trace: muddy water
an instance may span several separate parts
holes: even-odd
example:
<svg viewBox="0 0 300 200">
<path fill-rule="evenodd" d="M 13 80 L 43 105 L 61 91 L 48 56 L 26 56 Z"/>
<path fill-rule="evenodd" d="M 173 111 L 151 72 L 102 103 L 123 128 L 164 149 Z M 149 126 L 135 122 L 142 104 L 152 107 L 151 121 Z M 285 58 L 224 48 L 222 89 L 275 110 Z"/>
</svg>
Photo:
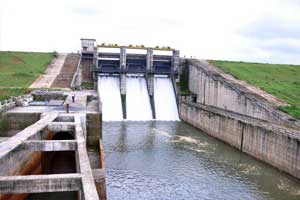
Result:
<svg viewBox="0 0 300 200">
<path fill-rule="evenodd" d="M 300 199 L 300 183 L 275 169 L 244 154 L 227 145 L 212 138 L 190 126 L 182 122 L 105 122 L 103 128 L 103 139 L 105 148 L 106 160 L 106 172 L 107 194 L 109 200 L 152 199 L 168 200 L 181 199 L 192 199 L 219 200 L 223 199 L 232 200 L 238 199 L 245 200 L 296 200 Z"/>
</svg>

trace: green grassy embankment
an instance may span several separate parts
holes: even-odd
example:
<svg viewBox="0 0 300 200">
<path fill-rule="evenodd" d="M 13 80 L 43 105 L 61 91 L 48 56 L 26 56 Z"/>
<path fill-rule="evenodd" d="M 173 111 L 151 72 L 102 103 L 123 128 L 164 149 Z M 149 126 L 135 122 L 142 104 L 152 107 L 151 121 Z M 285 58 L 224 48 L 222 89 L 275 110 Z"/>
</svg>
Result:
<svg viewBox="0 0 300 200">
<path fill-rule="evenodd" d="M 296 118 L 300 118 L 300 66 L 294 65 L 272 64 L 250 63 L 242 62 L 220 61 L 208 61 L 212 64 L 220 68 L 225 72 L 230 74 L 236 78 L 242 80 L 246 81 L 250 84 L 255 86 L 285 101 L 292 106 L 280 106 L 279 109 L 280 110 L 287 113 Z"/>
<path fill-rule="evenodd" d="M 25 52 L 24 52 L 0 52 L 0 101 L 8 98 L 12 96 L 18 96 L 29 92 L 28 88 L 35 80 L 38 76 L 44 73 L 48 65 L 57 54 L 56 52 L 50 53 Z"/>
</svg>

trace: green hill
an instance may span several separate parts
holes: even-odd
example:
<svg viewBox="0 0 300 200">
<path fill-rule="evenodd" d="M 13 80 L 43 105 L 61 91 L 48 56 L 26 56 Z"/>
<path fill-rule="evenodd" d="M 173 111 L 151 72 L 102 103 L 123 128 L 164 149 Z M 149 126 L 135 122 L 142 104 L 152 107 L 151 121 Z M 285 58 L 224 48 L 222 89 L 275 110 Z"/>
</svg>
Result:
<svg viewBox="0 0 300 200">
<path fill-rule="evenodd" d="M 0 100 L 6 99 L 12 96 L 18 96 L 23 94 L 27 92 L 29 87 L 40 74 L 44 73 L 48 65 L 56 55 L 56 53 L 48 53 L 26 52 L 0 52 Z"/>
</svg>

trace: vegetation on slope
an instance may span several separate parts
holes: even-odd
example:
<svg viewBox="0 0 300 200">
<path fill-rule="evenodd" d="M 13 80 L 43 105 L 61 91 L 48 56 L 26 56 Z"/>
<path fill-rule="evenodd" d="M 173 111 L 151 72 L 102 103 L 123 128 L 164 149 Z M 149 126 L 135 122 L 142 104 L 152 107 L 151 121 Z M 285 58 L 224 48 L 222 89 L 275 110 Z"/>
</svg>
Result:
<svg viewBox="0 0 300 200">
<path fill-rule="evenodd" d="M 222 69 L 223 71 L 232 75 L 237 79 L 244 80 L 253 85 L 279 98 L 284 100 L 292 106 L 281 106 L 278 108 L 282 111 L 287 113 L 296 118 L 300 118 L 300 66 L 293 65 L 273 64 L 250 63 L 242 62 L 220 61 L 210 61 L 210 63 Z"/>
<path fill-rule="evenodd" d="M 6 99 L 12 96 L 18 96 L 23 94 L 29 91 L 28 88 L 40 74 L 44 73 L 48 65 L 51 61 L 57 54 L 56 52 L 50 53 L 23 52 L 0 52 L 0 100 Z"/>
</svg>

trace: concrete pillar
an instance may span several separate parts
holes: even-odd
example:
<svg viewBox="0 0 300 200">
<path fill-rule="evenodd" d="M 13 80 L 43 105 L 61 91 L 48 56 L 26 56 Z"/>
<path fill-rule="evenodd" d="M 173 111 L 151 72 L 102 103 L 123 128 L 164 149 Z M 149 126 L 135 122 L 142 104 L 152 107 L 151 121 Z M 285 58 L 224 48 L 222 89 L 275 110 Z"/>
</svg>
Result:
<svg viewBox="0 0 300 200">
<path fill-rule="evenodd" d="M 120 69 L 121 73 L 120 82 L 121 95 L 126 95 L 126 75 L 123 70 L 125 70 L 126 66 L 126 48 L 123 48 L 123 46 L 120 50 Z"/>
<path fill-rule="evenodd" d="M 93 72 L 92 73 L 92 74 L 94 85 L 95 90 L 97 87 L 98 78 L 98 74 L 99 73 L 95 72 L 99 70 L 98 65 L 98 50 L 94 42 L 93 62 L 92 67 Z M 79 62 L 81 62 L 80 60 Z"/>
<path fill-rule="evenodd" d="M 120 85 L 121 95 L 126 95 L 126 74 L 124 73 L 122 73 L 120 77 Z"/>
<path fill-rule="evenodd" d="M 153 68 L 153 50 L 151 49 L 147 49 L 147 63 L 146 61 L 147 66 L 147 70 L 148 72 L 152 72 Z"/>
<path fill-rule="evenodd" d="M 178 71 L 179 63 L 179 59 L 180 51 L 176 50 L 173 50 L 172 63 L 172 68 L 173 70 L 171 71 L 175 72 Z"/>
<path fill-rule="evenodd" d="M 154 120 L 156 117 L 155 107 L 154 102 L 154 84 L 153 67 L 153 50 L 151 49 L 147 49 L 147 55 L 146 60 L 147 72 L 146 76 L 148 92 L 150 100 L 151 107 L 152 111 L 152 116 Z"/>
<path fill-rule="evenodd" d="M 120 78 L 120 89 L 122 104 L 123 119 L 126 119 L 127 118 L 126 103 L 126 75 L 125 73 L 121 73 Z"/>
<path fill-rule="evenodd" d="M 120 89 L 122 104 L 123 118 L 125 119 L 127 118 L 126 109 L 126 76 L 125 72 L 126 66 L 126 48 L 122 47 L 120 50 L 120 72 L 121 70 L 120 79 Z"/>
<path fill-rule="evenodd" d="M 123 71 L 126 67 L 126 48 L 122 47 L 120 50 L 120 70 Z"/>
</svg>

